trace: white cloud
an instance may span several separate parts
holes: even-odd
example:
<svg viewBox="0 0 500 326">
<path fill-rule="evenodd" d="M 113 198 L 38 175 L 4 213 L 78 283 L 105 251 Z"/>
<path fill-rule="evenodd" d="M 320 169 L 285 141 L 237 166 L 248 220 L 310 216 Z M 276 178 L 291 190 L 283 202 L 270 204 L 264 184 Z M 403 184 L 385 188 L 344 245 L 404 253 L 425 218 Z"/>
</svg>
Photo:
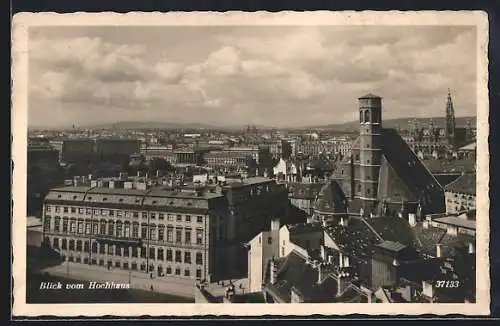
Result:
<svg viewBox="0 0 500 326">
<path fill-rule="evenodd" d="M 179 42 L 189 42 L 178 35 L 183 30 L 177 29 L 175 38 L 166 36 L 170 32 L 166 26 L 164 40 L 137 37 L 126 44 L 102 37 L 47 37 L 30 39 L 30 95 L 34 100 L 32 110 L 45 110 L 40 103 L 66 103 L 69 110 L 87 111 L 89 107 L 107 107 L 117 113 L 116 118 L 127 116 L 118 112 L 142 110 L 136 117 L 142 118 L 146 109 L 149 117 L 168 117 L 185 121 L 206 120 L 225 121 L 228 116 L 235 124 L 245 124 L 248 118 L 254 119 L 253 123 L 294 124 L 328 124 L 345 121 L 355 113 L 357 97 L 368 92 L 375 92 L 384 97 L 386 116 L 409 116 L 417 112 L 433 116 L 444 111 L 444 99 L 448 86 L 455 90 L 458 112 L 473 114 L 475 106 L 475 30 L 462 28 L 344 27 L 279 27 L 244 28 L 211 34 L 205 32 L 203 42 L 196 48 L 197 54 L 183 57 L 182 52 L 176 53 L 178 45 L 169 43 L 173 38 Z"/>
</svg>

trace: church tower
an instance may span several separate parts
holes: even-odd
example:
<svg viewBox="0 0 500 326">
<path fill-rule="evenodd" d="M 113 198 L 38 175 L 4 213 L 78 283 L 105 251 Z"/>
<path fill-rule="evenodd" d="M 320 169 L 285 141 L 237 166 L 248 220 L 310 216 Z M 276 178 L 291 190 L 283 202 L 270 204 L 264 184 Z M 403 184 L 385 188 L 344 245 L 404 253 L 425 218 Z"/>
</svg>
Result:
<svg viewBox="0 0 500 326">
<path fill-rule="evenodd" d="M 446 138 L 449 144 L 451 145 L 455 145 L 455 115 L 453 103 L 451 96 L 450 89 L 448 89 L 448 93 L 446 107 L 446 121 L 445 132 Z"/>
<path fill-rule="evenodd" d="M 382 115 L 382 98 L 373 94 L 369 94 L 359 98 L 360 134 L 360 182 L 356 191 L 358 196 L 363 202 L 363 208 L 366 213 L 374 212 L 374 207 L 377 200 L 378 184 L 378 179 L 382 156 L 381 147 Z"/>
</svg>

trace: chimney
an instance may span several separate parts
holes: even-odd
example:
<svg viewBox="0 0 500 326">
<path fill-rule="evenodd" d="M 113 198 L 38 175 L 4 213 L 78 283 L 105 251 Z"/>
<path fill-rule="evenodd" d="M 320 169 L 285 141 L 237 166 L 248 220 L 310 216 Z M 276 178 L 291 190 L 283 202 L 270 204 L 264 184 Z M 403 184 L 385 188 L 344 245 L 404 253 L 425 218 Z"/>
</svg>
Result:
<svg viewBox="0 0 500 326">
<path fill-rule="evenodd" d="M 326 261 L 327 257 L 326 256 L 326 251 L 324 246 L 322 245 L 321 244 L 320 250 L 322 261 Z"/>
<path fill-rule="evenodd" d="M 343 262 L 343 267 L 350 267 L 350 265 L 349 256 L 345 255 L 346 256 L 343 256 L 344 261 Z"/>
<path fill-rule="evenodd" d="M 475 252 L 475 246 L 473 242 L 469 242 L 468 245 L 468 253 L 470 254 L 474 254 Z"/>
<path fill-rule="evenodd" d="M 279 231 L 280 227 L 280 219 L 275 217 L 276 218 L 272 218 L 271 223 L 271 231 Z"/>
<path fill-rule="evenodd" d="M 321 284 L 322 282 L 323 276 L 322 269 L 322 265 L 320 262 L 317 267 L 318 269 L 318 277 L 317 284 Z"/>
<path fill-rule="evenodd" d="M 277 275 L 277 268 L 276 263 L 273 256 L 270 262 L 270 282 L 271 284 L 275 284 L 276 283 Z"/>
<path fill-rule="evenodd" d="M 443 244 L 437 243 L 436 246 L 436 256 L 437 258 L 441 258 L 442 256 L 442 251 L 441 253 L 442 245 Z"/>
</svg>

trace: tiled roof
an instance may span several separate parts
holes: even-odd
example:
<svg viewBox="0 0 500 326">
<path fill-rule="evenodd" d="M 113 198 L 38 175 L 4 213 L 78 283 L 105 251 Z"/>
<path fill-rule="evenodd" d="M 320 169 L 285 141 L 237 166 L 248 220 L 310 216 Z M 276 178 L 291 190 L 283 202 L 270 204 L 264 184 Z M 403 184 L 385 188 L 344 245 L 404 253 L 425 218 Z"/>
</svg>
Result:
<svg viewBox="0 0 500 326">
<path fill-rule="evenodd" d="M 400 243 L 386 240 L 379 244 L 377 246 L 382 248 L 393 252 L 397 252 L 407 247 L 407 246 Z"/>
<path fill-rule="evenodd" d="M 420 223 L 412 228 L 419 244 L 418 249 L 423 253 L 435 257 L 436 255 L 436 244 L 441 244 L 441 252 L 443 257 L 449 257 L 454 256 L 457 247 L 461 247 L 467 245 L 467 243 L 475 239 L 471 236 L 460 234 L 456 236 L 447 234 L 446 230 L 430 226 L 428 228 L 424 228 L 422 224 Z"/>
<path fill-rule="evenodd" d="M 382 134 L 382 147 L 383 153 L 389 163 L 394 169 L 399 177 L 410 191 L 414 194 L 418 196 L 423 192 L 432 189 L 440 189 L 441 187 L 437 181 L 421 162 L 414 152 L 410 149 L 406 143 L 401 137 L 395 129 L 383 129 Z"/>
<path fill-rule="evenodd" d="M 302 224 L 298 224 L 288 225 L 287 227 L 290 233 L 290 235 L 299 234 L 309 233 L 313 232 L 322 232 L 323 230 L 322 225 L 319 223 L 304 223 Z"/>
<path fill-rule="evenodd" d="M 366 218 L 365 221 L 373 227 L 373 228 L 384 240 L 388 241 L 397 242 L 409 246 L 415 246 L 416 240 L 411 228 L 409 224 L 405 219 L 397 217 L 376 217 L 374 218 Z"/>
<path fill-rule="evenodd" d="M 319 285 L 317 284 L 318 276 L 318 270 L 306 263 L 306 259 L 298 254 L 294 250 L 290 254 L 285 257 L 281 258 L 276 261 L 278 270 L 277 275 L 277 281 L 273 284 L 267 283 L 266 288 L 285 302 L 291 302 L 291 292 L 292 288 L 299 292 L 307 302 L 323 302 L 334 301 L 336 293 L 336 282 L 324 282 Z"/>
<path fill-rule="evenodd" d="M 432 173 L 453 172 L 475 172 L 475 160 L 471 159 L 455 160 L 431 159 L 427 159 L 422 161 Z"/>
<path fill-rule="evenodd" d="M 318 195 L 314 206 L 315 210 L 322 212 L 331 213 L 344 213 L 347 211 L 346 204 L 347 202 L 344 194 L 342 190 L 336 181 L 330 181 L 322 187 Z"/>
<path fill-rule="evenodd" d="M 464 173 L 464 174 L 454 181 L 446 186 L 445 190 L 449 192 L 453 192 L 458 193 L 475 195 L 476 193 L 476 174 L 474 173 Z"/>
<path fill-rule="evenodd" d="M 308 184 L 300 183 L 289 183 L 288 186 L 289 194 L 290 192 L 289 197 L 295 198 L 310 199 L 315 199 L 318 194 L 323 186 L 323 184 L 319 183 L 312 183 Z"/>
<path fill-rule="evenodd" d="M 362 220 L 352 217 L 354 218 L 350 218 L 349 225 L 346 227 L 336 224 L 329 225 L 325 228 L 325 232 L 329 235 L 343 253 L 351 257 L 351 266 L 353 266 L 355 270 L 360 267 L 360 265 L 366 264 L 372 256 L 374 245 L 379 242 L 376 236 Z"/>
</svg>

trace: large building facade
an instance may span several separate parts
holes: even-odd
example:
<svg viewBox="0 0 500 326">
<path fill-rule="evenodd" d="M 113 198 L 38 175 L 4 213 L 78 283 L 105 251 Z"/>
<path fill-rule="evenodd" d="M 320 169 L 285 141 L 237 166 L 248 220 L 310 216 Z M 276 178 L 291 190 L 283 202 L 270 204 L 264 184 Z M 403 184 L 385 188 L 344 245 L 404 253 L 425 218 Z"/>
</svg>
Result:
<svg viewBox="0 0 500 326">
<path fill-rule="evenodd" d="M 243 244 L 266 225 L 272 217 L 285 213 L 286 192 L 270 180 L 258 179 L 224 186 L 218 191 L 203 189 L 192 191 L 172 190 L 162 186 L 150 187 L 146 183 L 120 180 L 107 180 L 87 186 L 66 187 L 53 189 L 45 198 L 43 213 L 43 239 L 65 259 L 72 262 L 151 273 L 156 277 L 171 277 L 214 280 L 235 274 L 242 268 L 246 270 L 246 263 L 238 267 L 239 253 L 245 250 Z M 247 195 L 254 196 L 253 200 L 242 202 L 242 197 Z"/>
</svg>

